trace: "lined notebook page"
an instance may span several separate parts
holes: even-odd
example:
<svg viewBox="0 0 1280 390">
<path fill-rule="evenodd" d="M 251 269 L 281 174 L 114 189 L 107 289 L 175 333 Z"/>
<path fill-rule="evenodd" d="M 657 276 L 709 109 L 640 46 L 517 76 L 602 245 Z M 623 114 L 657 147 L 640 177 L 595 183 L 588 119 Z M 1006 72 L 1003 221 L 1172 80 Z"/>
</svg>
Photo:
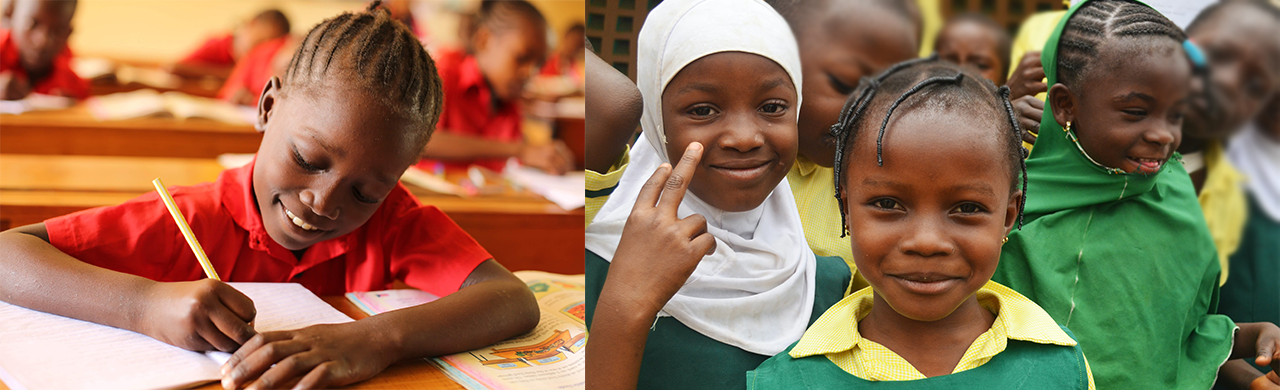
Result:
<svg viewBox="0 0 1280 390">
<path fill-rule="evenodd" d="M 180 388 L 220 379 L 220 363 L 202 353 L 187 351 L 134 332 L 31 310 L 0 301 L 0 366 L 6 372 L 2 380 L 12 389 L 141 389 Z M 289 283 L 229 283 L 253 300 L 257 311 L 255 327 L 259 332 L 295 329 L 315 324 L 351 322 L 350 318 L 333 308 L 300 285 Z"/>
</svg>

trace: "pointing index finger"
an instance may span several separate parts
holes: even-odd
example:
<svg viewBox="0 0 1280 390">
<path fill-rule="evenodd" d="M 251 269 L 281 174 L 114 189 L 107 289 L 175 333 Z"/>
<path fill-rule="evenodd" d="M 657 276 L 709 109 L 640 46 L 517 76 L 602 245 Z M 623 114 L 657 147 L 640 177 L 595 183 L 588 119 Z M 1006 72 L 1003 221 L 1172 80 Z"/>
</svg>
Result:
<svg viewBox="0 0 1280 390">
<path fill-rule="evenodd" d="M 673 169 L 664 185 L 662 195 L 657 207 L 674 215 L 686 192 L 691 179 L 701 159 L 703 147 L 699 142 L 693 142 L 688 145 L 684 153 Z"/>
</svg>

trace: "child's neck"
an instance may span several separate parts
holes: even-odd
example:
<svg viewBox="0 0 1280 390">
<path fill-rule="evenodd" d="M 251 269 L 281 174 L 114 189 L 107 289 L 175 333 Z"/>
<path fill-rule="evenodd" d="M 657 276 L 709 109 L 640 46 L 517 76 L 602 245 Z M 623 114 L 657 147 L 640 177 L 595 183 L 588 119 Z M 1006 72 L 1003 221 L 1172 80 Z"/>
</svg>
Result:
<svg viewBox="0 0 1280 390">
<path fill-rule="evenodd" d="M 990 329 L 995 319 L 995 315 L 981 306 L 974 295 L 970 297 L 948 316 L 940 320 L 929 322 L 913 320 L 898 313 L 876 294 L 870 313 L 858 323 L 858 330 L 862 337 L 880 344 L 896 353 L 927 377 L 932 377 L 951 374 L 967 350 L 978 337 Z"/>
</svg>

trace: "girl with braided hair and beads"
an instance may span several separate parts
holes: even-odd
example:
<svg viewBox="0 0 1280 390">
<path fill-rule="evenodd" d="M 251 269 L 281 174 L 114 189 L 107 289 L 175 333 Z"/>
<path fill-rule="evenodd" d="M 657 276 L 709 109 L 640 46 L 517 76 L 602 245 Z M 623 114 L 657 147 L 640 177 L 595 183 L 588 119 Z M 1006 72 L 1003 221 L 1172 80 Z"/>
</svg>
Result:
<svg viewBox="0 0 1280 390">
<path fill-rule="evenodd" d="M 1027 161 L 1029 194 L 1025 227 L 1011 234 L 993 278 L 1038 303 L 1055 321 L 1072 329 L 1090 360 L 1098 387 L 1124 389 L 1207 389 L 1215 383 L 1226 360 L 1246 357 L 1261 365 L 1280 366 L 1280 328 L 1268 323 L 1236 323 L 1216 313 L 1220 264 L 1188 174 L 1175 151 L 1181 140 L 1183 119 L 1192 92 L 1192 65 L 1183 47 L 1186 35 L 1164 16 L 1139 2 L 1119 0 L 1080 1 L 1068 11 L 1045 46 L 1041 57 L 1050 87 L 1046 106 L 1052 111 L 1043 116 L 1038 140 Z M 1274 381 L 1256 374 L 1232 385 L 1277 388 Z"/>
<path fill-rule="evenodd" d="M 320 23 L 303 39 L 283 78 L 271 77 L 258 101 L 257 130 L 265 135 L 253 163 L 223 172 L 215 182 L 168 190 L 207 249 L 210 262 L 225 280 L 239 282 L 296 282 L 319 295 L 387 289 L 397 280 L 442 297 L 432 302 L 343 324 L 314 326 L 290 331 L 257 333 L 250 324 L 256 313 L 253 302 L 227 284 L 206 278 L 159 197 L 152 193 L 115 206 L 86 210 L 0 233 L 0 300 L 32 309 L 135 331 L 188 350 L 235 352 L 223 367 L 223 387 L 275 388 L 296 381 L 296 388 L 331 388 L 371 378 L 396 361 L 459 352 L 485 346 L 532 329 L 538 321 L 538 309 L 531 291 L 437 208 L 420 204 L 397 179 L 418 157 L 442 109 L 441 83 L 432 60 L 408 28 L 374 5 L 366 12 L 343 14 Z"/>
<path fill-rule="evenodd" d="M 900 63 L 874 78 L 864 78 L 842 112 L 832 132 L 837 141 L 835 189 L 857 266 L 870 285 L 833 305 L 804 334 L 800 340 L 747 375 L 748 388 L 769 389 L 796 388 L 801 382 L 809 388 L 958 388 L 1093 389 L 1086 359 L 1072 335 L 1029 299 L 989 279 L 998 264 L 1003 237 L 1019 227 L 1025 190 L 1021 134 L 1008 99 L 1008 90 L 954 64 L 932 57 Z"/>
</svg>

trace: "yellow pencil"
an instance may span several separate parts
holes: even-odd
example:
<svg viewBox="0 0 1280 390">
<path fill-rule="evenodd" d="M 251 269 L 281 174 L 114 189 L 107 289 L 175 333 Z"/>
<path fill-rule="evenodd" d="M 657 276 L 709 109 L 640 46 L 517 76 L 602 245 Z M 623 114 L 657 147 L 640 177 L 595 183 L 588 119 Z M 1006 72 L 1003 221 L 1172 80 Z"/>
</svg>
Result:
<svg viewBox="0 0 1280 390">
<path fill-rule="evenodd" d="M 152 182 L 162 199 L 184 236 L 187 242 L 195 254 L 208 278 L 221 281 L 216 272 L 190 228 L 181 212 L 159 178 L 155 178 Z"/>
</svg>

